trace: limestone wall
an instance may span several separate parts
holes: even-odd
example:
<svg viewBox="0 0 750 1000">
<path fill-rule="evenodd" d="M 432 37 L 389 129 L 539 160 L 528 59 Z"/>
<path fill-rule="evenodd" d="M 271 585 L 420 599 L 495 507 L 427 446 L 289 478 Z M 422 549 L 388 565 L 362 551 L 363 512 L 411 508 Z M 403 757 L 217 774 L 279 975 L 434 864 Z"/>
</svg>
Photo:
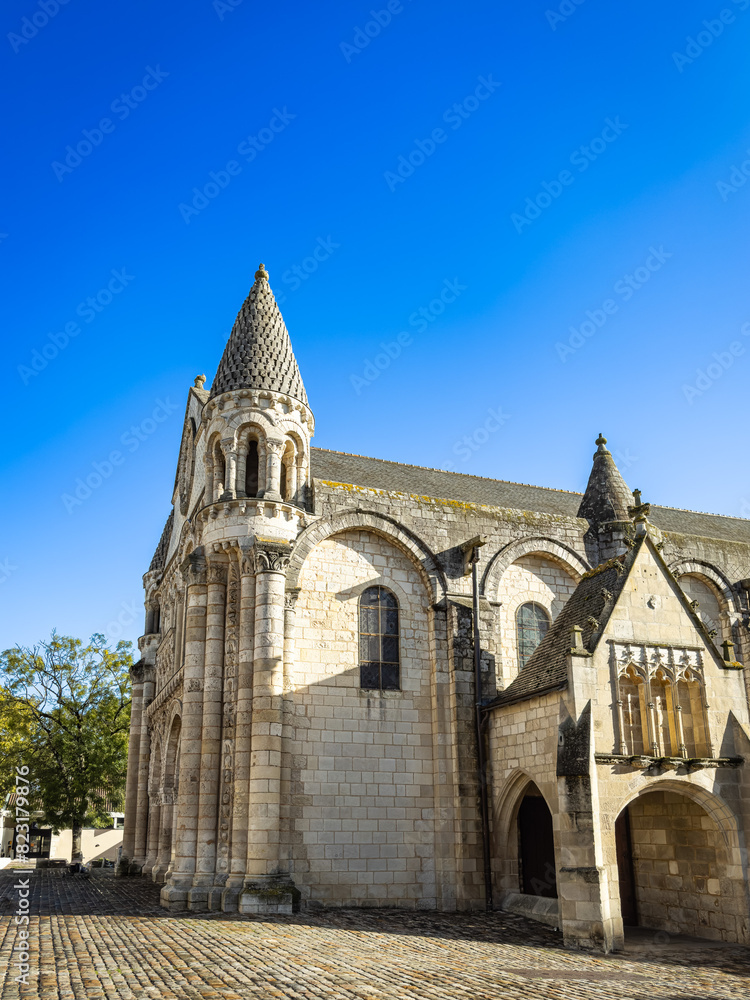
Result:
<svg viewBox="0 0 750 1000">
<path fill-rule="evenodd" d="M 292 874 L 305 900 L 322 904 L 436 906 L 433 736 L 428 596 L 423 582 L 410 560 L 392 544 L 370 532 L 349 531 L 324 541 L 314 549 L 304 566 L 296 616 L 295 667 L 289 680 L 294 713 L 289 740 Z M 362 590 L 375 583 L 390 588 L 399 600 L 400 622 L 401 690 L 383 692 L 360 690 L 358 601 Z"/>
</svg>

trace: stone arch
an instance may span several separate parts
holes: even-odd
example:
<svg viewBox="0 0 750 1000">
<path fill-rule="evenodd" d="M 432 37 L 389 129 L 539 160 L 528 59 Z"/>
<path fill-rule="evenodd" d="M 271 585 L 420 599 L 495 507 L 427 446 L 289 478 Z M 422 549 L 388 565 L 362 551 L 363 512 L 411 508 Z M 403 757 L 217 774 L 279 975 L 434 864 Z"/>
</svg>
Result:
<svg viewBox="0 0 750 1000">
<path fill-rule="evenodd" d="M 165 791 L 172 791 L 176 788 L 178 776 L 177 761 L 179 754 L 181 731 L 181 704 L 177 703 L 173 708 L 168 726 L 166 730 L 167 736 L 165 743 L 163 773 L 163 784 Z"/>
<path fill-rule="evenodd" d="M 299 585 L 300 573 L 307 557 L 318 544 L 332 536 L 348 530 L 369 530 L 384 537 L 407 555 L 415 564 L 424 582 L 433 604 L 437 604 L 447 594 L 447 585 L 444 574 L 431 550 L 419 537 L 407 530 L 394 519 L 375 512 L 359 509 L 351 512 L 342 512 L 320 519 L 301 533 L 295 544 L 287 573 L 286 590 L 295 590 Z"/>
<path fill-rule="evenodd" d="M 520 874 L 518 834 L 518 818 L 523 800 L 532 785 L 539 791 L 553 819 L 553 828 L 555 811 L 549 793 L 549 788 L 540 777 L 535 777 L 529 772 L 520 768 L 513 771 L 507 778 L 501 790 L 494 800 L 492 812 L 493 816 L 492 856 L 494 877 L 500 891 L 517 893 L 520 889 L 519 878 Z"/>
<path fill-rule="evenodd" d="M 614 818 L 639 797 L 651 791 L 672 791 L 691 799 L 705 810 L 714 821 L 721 832 L 727 848 L 740 850 L 740 832 L 737 819 L 727 804 L 717 795 L 708 789 L 694 782 L 668 777 L 654 777 L 646 788 L 642 787 L 624 796 L 618 804 Z"/>
<path fill-rule="evenodd" d="M 709 563 L 700 560 L 688 559 L 680 559 L 669 565 L 669 570 L 678 581 L 680 577 L 687 575 L 701 577 L 717 591 L 725 613 L 732 611 L 741 611 L 739 599 L 728 579 L 715 567 Z"/>
<path fill-rule="evenodd" d="M 628 923 L 667 931 L 743 943 L 748 939 L 748 909 L 739 823 L 729 807 L 719 796 L 705 787 L 689 781 L 667 778 L 654 781 L 623 798 L 616 815 L 605 825 L 605 856 L 618 874 L 623 919 Z M 705 824 L 707 816 L 713 824 L 713 829 Z"/>
<path fill-rule="evenodd" d="M 492 601 L 498 591 L 503 574 L 514 562 L 525 556 L 535 554 L 543 555 L 562 566 L 573 578 L 577 584 L 582 575 L 591 568 L 585 559 L 572 549 L 553 539 L 541 536 L 512 541 L 493 556 L 486 569 L 482 581 L 481 587 L 483 595 Z"/>
</svg>

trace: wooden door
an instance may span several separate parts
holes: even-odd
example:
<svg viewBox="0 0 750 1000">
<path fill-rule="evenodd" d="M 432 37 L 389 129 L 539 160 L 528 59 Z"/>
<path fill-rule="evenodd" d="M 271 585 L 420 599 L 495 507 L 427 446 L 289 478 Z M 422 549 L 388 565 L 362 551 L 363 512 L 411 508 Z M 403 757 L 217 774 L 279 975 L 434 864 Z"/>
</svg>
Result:
<svg viewBox="0 0 750 1000">
<path fill-rule="evenodd" d="M 637 926 L 638 923 L 631 835 L 629 815 L 629 811 L 626 807 L 617 818 L 615 825 L 615 834 L 618 870 L 621 911 L 624 926 Z"/>
</svg>

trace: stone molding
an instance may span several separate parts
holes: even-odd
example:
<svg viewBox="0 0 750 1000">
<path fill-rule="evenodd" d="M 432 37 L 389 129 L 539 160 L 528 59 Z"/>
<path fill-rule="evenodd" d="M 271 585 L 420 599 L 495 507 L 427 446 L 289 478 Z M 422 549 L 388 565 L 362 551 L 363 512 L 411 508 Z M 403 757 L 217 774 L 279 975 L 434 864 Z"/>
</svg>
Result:
<svg viewBox="0 0 750 1000">
<path fill-rule="evenodd" d="M 738 597 L 727 578 L 711 564 L 696 559 L 680 559 L 669 564 L 668 568 L 679 584 L 679 578 L 686 575 L 703 577 L 719 592 L 720 600 L 725 605 L 721 610 L 728 614 L 733 612 L 742 613 L 742 608 Z"/>
<path fill-rule="evenodd" d="M 288 589 L 294 589 L 299 586 L 299 577 L 306 558 L 315 547 L 329 537 L 350 530 L 367 530 L 384 537 L 413 560 L 431 597 L 432 605 L 437 604 L 447 595 L 448 587 L 444 573 L 432 551 L 418 536 L 407 529 L 395 519 L 377 512 L 359 508 L 354 511 L 343 511 L 317 520 L 300 534 L 295 543 L 287 573 Z"/>
<path fill-rule="evenodd" d="M 491 601 L 495 599 L 504 573 L 514 563 L 525 556 L 538 554 L 547 557 L 562 566 L 577 583 L 583 575 L 591 569 L 587 561 L 577 552 L 556 540 L 543 536 L 537 536 L 511 542 L 497 552 L 490 560 L 485 570 L 481 584 L 481 593 Z"/>
</svg>

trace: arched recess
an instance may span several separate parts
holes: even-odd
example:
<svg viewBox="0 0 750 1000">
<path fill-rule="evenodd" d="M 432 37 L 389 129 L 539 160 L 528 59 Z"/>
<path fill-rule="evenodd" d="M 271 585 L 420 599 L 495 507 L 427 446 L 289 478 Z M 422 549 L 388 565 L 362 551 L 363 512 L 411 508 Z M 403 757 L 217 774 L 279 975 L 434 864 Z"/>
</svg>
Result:
<svg viewBox="0 0 750 1000">
<path fill-rule="evenodd" d="M 421 539 L 401 526 L 396 520 L 381 514 L 360 509 L 352 512 L 342 512 L 321 519 L 303 531 L 296 541 L 287 573 L 286 590 L 295 590 L 299 585 L 299 577 L 306 558 L 319 543 L 331 536 L 347 530 L 365 529 L 381 535 L 394 544 L 414 561 L 434 604 L 442 600 L 447 592 L 447 585 L 444 574 L 432 552 Z"/>
<path fill-rule="evenodd" d="M 727 578 L 715 567 L 710 564 L 699 560 L 683 559 L 676 561 L 669 565 L 670 572 L 677 578 L 678 582 L 680 577 L 688 575 L 702 577 L 718 591 L 725 613 L 732 611 L 741 612 L 739 598 Z"/>
<path fill-rule="evenodd" d="M 177 704 L 173 710 L 168 730 L 164 759 L 164 772 L 163 786 L 166 791 L 175 789 L 178 781 L 178 772 L 177 765 L 179 754 L 181 730 L 181 705 Z"/>
<path fill-rule="evenodd" d="M 528 793 L 533 791 L 543 799 L 548 811 L 552 816 L 552 810 L 548 796 L 542 789 L 545 784 L 541 778 L 537 780 L 526 771 L 519 769 L 511 773 L 500 792 L 494 797 L 493 810 L 493 842 L 492 855 L 494 875 L 499 892 L 519 892 L 523 890 L 519 848 L 519 816 L 523 802 Z"/>
<path fill-rule="evenodd" d="M 691 782 L 666 779 L 655 781 L 626 798 L 616 816 L 603 818 L 605 857 L 617 872 L 622 917 L 624 924 L 739 943 L 747 942 L 748 905 L 743 874 L 743 858 L 737 821 L 728 806 L 714 793 Z"/>
<path fill-rule="evenodd" d="M 587 562 L 578 553 L 553 539 L 541 536 L 512 541 L 502 549 L 490 560 L 483 577 L 481 587 L 483 595 L 491 601 L 496 600 L 501 579 L 506 570 L 519 559 L 527 555 L 538 554 L 557 562 L 572 576 L 576 583 L 580 580 L 581 576 L 591 568 Z"/>
</svg>

